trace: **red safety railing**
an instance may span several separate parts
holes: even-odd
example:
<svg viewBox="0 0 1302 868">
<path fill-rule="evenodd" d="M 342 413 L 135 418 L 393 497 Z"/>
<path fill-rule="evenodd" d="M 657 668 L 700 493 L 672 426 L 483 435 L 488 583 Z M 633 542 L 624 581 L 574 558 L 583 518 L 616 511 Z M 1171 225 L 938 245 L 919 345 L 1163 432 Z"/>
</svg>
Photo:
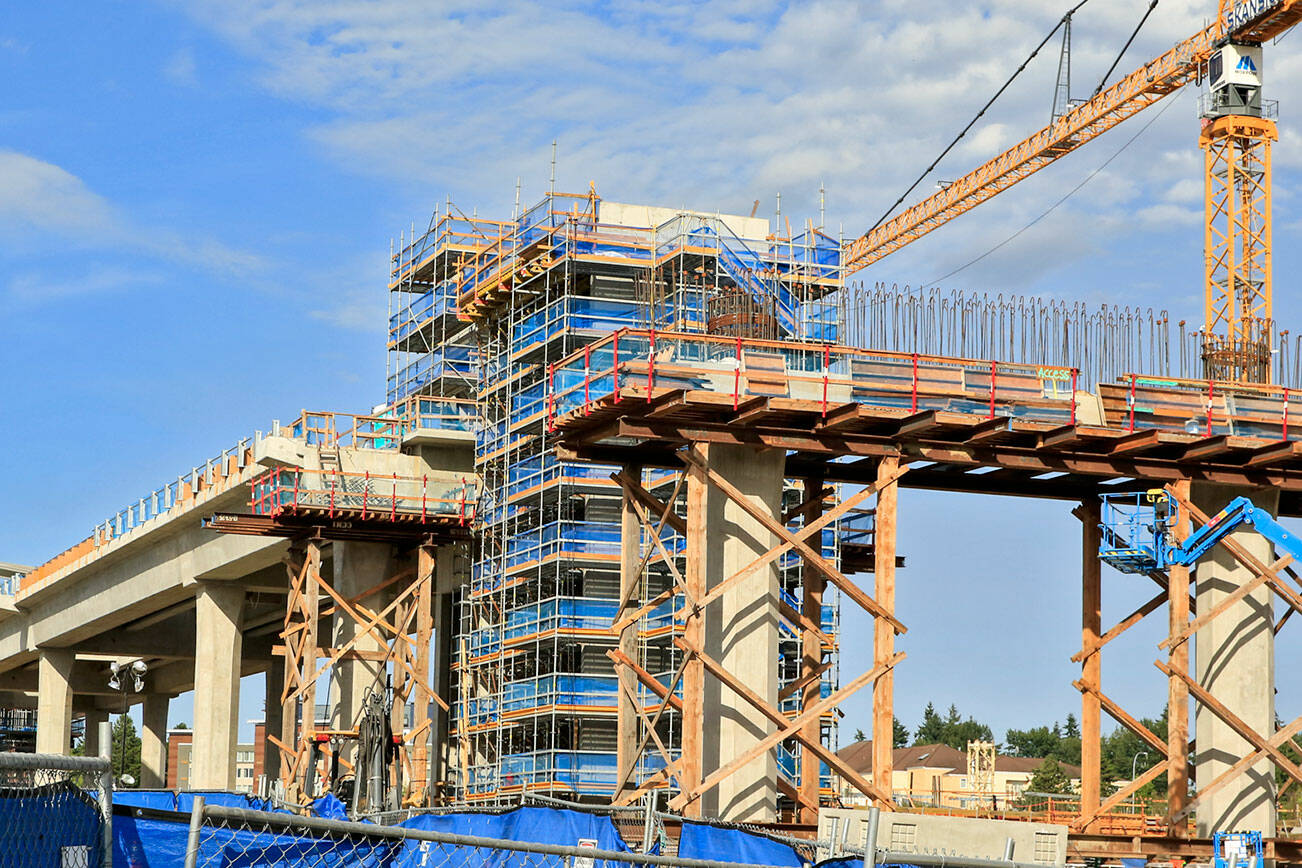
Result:
<svg viewBox="0 0 1302 868">
<path fill-rule="evenodd" d="M 1017 415 L 1069 424 L 1077 418 L 1076 397 L 1080 374 L 1076 369 L 865 350 L 822 344 L 742 339 L 738 337 L 675 333 L 624 328 L 548 366 L 547 425 L 553 430 L 558 419 L 575 410 L 589 416 L 605 397 L 616 403 L 632 395 L 649 401 L 664 390 L 727 392 L 735 410 L 745 398 L 758 396 L 800 398 L 810 401 L 824 417 L 835 406 L 849 402 L 919 411 L 942 410 L 978 414 L 987 418 Z"/>
<path fill-rule="evenodd" d="M 253 479 L 251 491 L 251 506 L 253 514 L 274 517 L 287 513 L 323 513 L 329 517 L 354 514 L 361 519 L 392 520 L 418 516 L 424 521 L 440 517 L 457 519 L 463 525 L 473 521 L 478 497 L 476 484 L 463 478 L 456 482 L 430 480 L 429 476 L 373 475 L 369 471 L 351 472 L 334 469 L 310 470 L 277 467 Z"/>
</svg>

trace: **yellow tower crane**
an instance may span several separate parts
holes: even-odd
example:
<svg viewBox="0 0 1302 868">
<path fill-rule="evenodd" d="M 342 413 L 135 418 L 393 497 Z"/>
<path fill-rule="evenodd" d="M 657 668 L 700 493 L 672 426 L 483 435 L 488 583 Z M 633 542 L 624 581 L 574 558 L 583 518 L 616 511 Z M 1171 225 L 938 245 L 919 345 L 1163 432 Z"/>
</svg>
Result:
<svg viewBox="0 0 1302 868">
<path fill-rule="evenodd" d="M 1203 352 L 1205 375 L 1212 379 L 1266 382 L 1270 379 L 1271 267 L 1271 144 L 1277 137 L 1273 103 L 1261 100 L 1262 45 L 1302 21 L 1302 0 L 1220 0 L 1217 21 L 1085 101 L 1056 108 L 1050 125 L 845 245 L 842 258 L 850 273 L 859 271 L 1001 192 L 1195 80 L 1208 80 L 1211 91 L 1199 102 L 1202 121 L 1200 143 L 1205 155 L 1205 338 Z"/>
</svg>

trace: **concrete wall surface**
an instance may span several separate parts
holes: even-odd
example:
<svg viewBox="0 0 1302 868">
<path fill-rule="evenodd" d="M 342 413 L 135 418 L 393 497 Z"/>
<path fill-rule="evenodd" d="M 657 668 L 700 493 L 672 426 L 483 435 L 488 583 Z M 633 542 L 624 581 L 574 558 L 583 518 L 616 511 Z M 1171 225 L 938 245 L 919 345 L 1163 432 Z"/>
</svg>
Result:
<svg viewBox="0 0 1302 868">
<path fill-rule="evenodd" d="M 1003 859 L 1008 839 L 1014 842 L 1013 860 L 1050 865 L 1065 865 L 1067 855 L 1068 827 L 1044 823 L 991 819 L 915 814 L 883 811 L 880 815 L 876 847 L 885 850 L 986 859 Z M 864 808 L 825 808 L 819 811 L 818 839 L 863 848 L 868 830 L 869 809 Z M 830 853 L 820 850 L 818 859 L 828 858 Z"/>
</svg>

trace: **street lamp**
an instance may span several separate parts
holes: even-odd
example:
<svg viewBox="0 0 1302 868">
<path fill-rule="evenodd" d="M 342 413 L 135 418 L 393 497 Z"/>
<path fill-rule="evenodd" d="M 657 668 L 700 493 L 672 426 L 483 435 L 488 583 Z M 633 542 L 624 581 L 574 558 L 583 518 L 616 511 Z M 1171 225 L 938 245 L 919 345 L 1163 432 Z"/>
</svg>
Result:
<svg viewBox="0 0 1302 868">
<path fill-rule="evenodd" d="M 144 677 L 148 671 L 148 665 L 142 660 L 135 660 L 128 666 L 124 666 L 117 661 L 110 661 L 110 677 L 107 685 L 112 689 L 120 691 L 122 696 L 122 714 L 124 718 L 129 711 L 128 692 L 142 693 L 144 689 Z M 127 786 L 133 786 L 137 783 L 133 776 L 126 773 L 124 767 L 126 747 L 125 730 L 124 725 L 122 744 L 113 752 L 117 759 L 117 779 Z M 131 680 L 129 687 L 126 679 L 128 675 Z"/>
</svg>

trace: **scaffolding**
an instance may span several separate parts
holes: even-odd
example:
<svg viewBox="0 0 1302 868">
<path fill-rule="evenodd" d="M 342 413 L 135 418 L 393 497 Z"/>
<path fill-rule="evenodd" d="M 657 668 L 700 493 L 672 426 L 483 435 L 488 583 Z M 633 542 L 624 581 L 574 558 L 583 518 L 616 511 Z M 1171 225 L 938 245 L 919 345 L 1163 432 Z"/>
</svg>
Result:
<svg viewBox="0 0 1302 868">
<path fill-rule="evenodd" d="M 611 654 L 628 647 L 637 666 L 668 683 L 681 661 L 681 599 L 665 599 L 638 618 L 633 645 L 620 644 L 622 495 L 619 467 L 561 460 L 552 443 L 556 394 L 573 387 L 574 374 L 557 366 L 621 330 L 665 328 L 738 340 L 760 338 L 825 342 L 837 340 L 836 306 L 826 298 L 844 285 L 838 243 L 810 224 L 800 232 L 771 233 L 767 221 L 606 204 L 591 190 L 583 194 L 553 193 L 509 222 L 468 218 L 449 204 L 421 236 L 404 239 L 392 259 L 388 407 L 378 416 L 413 419 L 401 403 L 427 399 L 475 409 L 475 468 L 483 487 L 477 506 L 473 566 L 458 592 L 451 724 L 454 801 L 495 804 L 529 794 L 608 800 L 624 785 L 666 787 L 664 756 L 646 751 L 628 781 L 618 780 L 617 727 L 621 690 Z M 670 526 L 644 545 L 665 555 L 644 562 L 634 608 L 671 590 L 673 571 L 682 569 L 684 535 Z M 652 499 L 669 499 L 680 514 L 686 507 L 673 474 L 644 474 L 632 481 Z M 785 557 L 780 564 L 783 602 L 799 607 L 802 593 L 800 558 Z M 800 633 L 787 630 L 780 639 L 784 685 L 799 678 Z M 670 757 L 678 750 L 678 716 L 672 709 L 657 721 L 657 736 Z M 800 750 L 782 748 L 779 764 L 784 778 L 800 781 Z M 839 597 L 829 595 L 819 624 L 828 636 L 838 628 Z M 825 558 L 839 559 L 837 529 L 819 535 Z M 798 714 L 805 692 L 793 691 L 782 700 L 783 713 Z M 836 688 L 834 662 L 825 668 L 817 693 L 829 693 Z M 829 712 L 819 726 L 825 743 L 834 746 L 835 721 Z M 801 483 L 792 481 L 785 495 L 788 506 L 803 500 Z M 649 710 L 661 700 L 643 686 L 637 702 Z M 832 795 L 830 775 L 819 765 L 824 794 Z M 859 516 L 857 533 L 871 526 L 871 516 Z"/>
</svg>

